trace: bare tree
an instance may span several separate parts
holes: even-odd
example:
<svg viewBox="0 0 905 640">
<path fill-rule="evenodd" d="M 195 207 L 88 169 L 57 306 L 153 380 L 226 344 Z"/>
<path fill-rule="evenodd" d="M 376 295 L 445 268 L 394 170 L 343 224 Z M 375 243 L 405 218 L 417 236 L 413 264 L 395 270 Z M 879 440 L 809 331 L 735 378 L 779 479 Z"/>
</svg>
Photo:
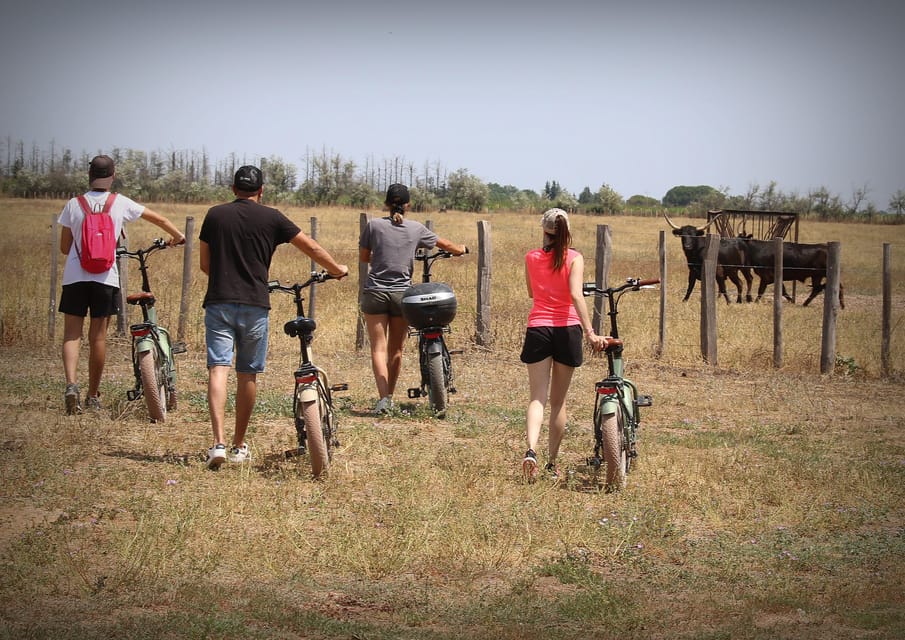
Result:
<svg viewBox="0 0 905 640">
<path fill-rule="evenodd" d="M 867 197 L 869 190 L 868 186 L 866 183 L 859 188 L 853 189 L 850 207 L 848 213 L 854 215 L 858 214 Z"/>
<path fill-rule="evenodd" d="M 898 215 L 905 213 L 905 190 L 899 188 L 890 200 L 888 206 L 890 210 Z"/>
</svg>

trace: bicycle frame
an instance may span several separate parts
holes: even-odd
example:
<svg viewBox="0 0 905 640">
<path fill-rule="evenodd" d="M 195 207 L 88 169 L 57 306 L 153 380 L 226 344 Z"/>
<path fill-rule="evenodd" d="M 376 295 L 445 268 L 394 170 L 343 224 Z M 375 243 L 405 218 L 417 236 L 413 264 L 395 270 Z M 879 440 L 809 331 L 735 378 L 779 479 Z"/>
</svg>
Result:
<svg viewBox="0 0 905 640">
<path fill-rule="evenodd" d="M 624 377 L 624 344 L 619 336 L 617 320 L 619 301 L 626 291 L 637 291 L 644 287 L 649 287 L 658 283 L 658 279 L 644 280 L 630 278 L 621 286 L 602 289 L 597 287 L 595 283 L 586 283 L 583 287 L 584 296 L 601 295 L 606 297 L 611 339 L 604 350 L 607 360 L 607 377 L 595 383 L 594 430 L 595 438 L 594 455 L 587 460 L 587 464 L 596 470 L 600 468 L 603 458 L 607 461 L 607 484 L 610 489 L 613 482 L 621 484 L 629 471 L 633 460 L 637 455 L 637 430 L 640 423 L 640 407 L 652 405 L 651 396 L 639 394 L 637 386 L 629 379 Z M 605 416 L 615 416 L 619 452 L 610 452 L 606 449 L 615 445 L 607 442 Z M 624 465 L 624 469 L 618 470 L 609 468 L 613 465 Z"/>
<path fill-rule="evenodd" d="M 293 409 L 298 447 L 284 452 L 287 458 L 304 454 L 312 449 L 312 466 L 316 478 L 325 469 L 332 455 L 332 448 L 339 445 L 336 433 L 332 392 L 348 390 L 348 383 L 330 385 L 327 372 L 312 362 L 310 347 L 316 327 L 315 320 L 305 315 L 302 292 L 311 285 L 331 279 L 327 272 L 313 272 L 306 282 L 283 286 L 279 281 L 268 282 L 268 291 L 292 294 L 296 309 L 296 317 L 284 324 L 284 333 L 299 340 L 299 363 L 293 374 L 294 380 Z M 323 440 L 317 438 L 317 434 L 309 431 L 307 422 L 314 422 L 316 418 L 318 424 L 316 430 L 322 432 Z M 314 451 L 323 445 L 324 452 Z M 315 456 L 322 460 L 314 460 Z"/>
<path fill-rule="evenodd" d="M 163 239 L 157 237 L 147 249 L 141 249 L 131 252 L 122 247 L 117 249 L 116 255 L 137 260 L 142 281 L 140 293 L 127 295 L 126 303 L 140 307 L 142 315 L 142 322 L 130 325 L 132 360 L 135 379 L 135 387 L 127 392 L 127 399 L 132 402 L 146 395 L 141 370 L 142 353 L 155 352 L 155 365 L 158 382 L 162 381 L 165 388 L 166 398 L 148 399 L 148 407 L 152 420 L 165 421 L 166 411 L 176 409 L 176 371 L 174 355 L 186 352 L 185 342 L 173 342 L 167 329 L 159 324 L 156 306 L 156 299 L 151 291 L 148 273 L 148 257 L 156 251 L 164 249 L 168 246 Z"/>
</svg>

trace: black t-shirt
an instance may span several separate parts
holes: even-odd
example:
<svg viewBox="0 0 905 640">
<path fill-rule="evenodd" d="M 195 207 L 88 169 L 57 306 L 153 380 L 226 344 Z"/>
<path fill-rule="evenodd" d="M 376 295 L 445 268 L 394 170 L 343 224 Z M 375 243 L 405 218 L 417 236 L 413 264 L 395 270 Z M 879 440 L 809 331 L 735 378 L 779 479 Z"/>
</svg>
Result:
<svg viewBox="0 0 905 640">
<path fill-rule="evenodd" d="M 201 227 L 200 240 L 208 244 L 210 251 L 210 264 L 208 284 L 203 306 L 213 303 L 237 303 L 270 308 L 269 294 L 267 284 L 272 256 L 279 244 L 290 242 L 300 231 L 299 227 L 278 210 L 247 199 L 238 199 L 233 202 L 215 206 L 209 209 Z"/>
</svg>

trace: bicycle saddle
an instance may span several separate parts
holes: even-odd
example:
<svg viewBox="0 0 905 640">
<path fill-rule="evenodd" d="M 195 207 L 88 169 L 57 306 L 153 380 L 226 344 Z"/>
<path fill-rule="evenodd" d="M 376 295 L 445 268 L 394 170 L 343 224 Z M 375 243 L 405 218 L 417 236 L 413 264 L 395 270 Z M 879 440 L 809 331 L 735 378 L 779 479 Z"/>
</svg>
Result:
<svg viewBox="0 0 905 640">
<path fill-rule="evenodd" d="M 128 304 L 136 305 L 138 304 L 147 303 L 152 305 L 156 302 L 153 294 L 149 292 L 141 292 L 139 293 L 131 294 L 127 296 L 126 300 Z"/>
<path fill-rule="evenodd" d="M 296 337 L 300 335 L 310 335 L 316 330 L 316 324 L 315 320 L 304 316 L 300 316 L 288 322 L 284 326 L 284 332 L 291 337 Z"/>
</svg>

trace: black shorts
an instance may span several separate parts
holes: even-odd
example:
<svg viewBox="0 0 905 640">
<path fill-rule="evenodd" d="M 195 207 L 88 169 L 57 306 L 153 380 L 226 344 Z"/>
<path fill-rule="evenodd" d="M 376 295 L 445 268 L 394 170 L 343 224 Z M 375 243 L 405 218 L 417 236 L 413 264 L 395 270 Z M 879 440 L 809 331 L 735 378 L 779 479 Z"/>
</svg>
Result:
<svg viewBox="0 0 905 640">
<path fill-rule="evenodd" d="M 84 318 L 88 313 L 93 318 L 106 317 L 117 314 L 120 308 L 120 301 L 119 288 L 99 283 L 87 281 L 82 281 L 63 286 L 59 306 L 59 312 Z"/>
<path fill-rule="evenodd" d="M 520 358 L 523 363 L 530 364 L 542 361 L 548 357 L 552 357 L 554 361 L 568 366 L 577 367 L 583 363 L 583 331 L 580 325 L 571 325 L 562 327 L 529 327 L 526 331 L 524 343 Z"/>
<path fill-rule="evenodd" d="M 362 313 L 372 315 L 402 316 L 402 301 L 404 290 L 393 291 L 372 289 L 364 289 L 360 295 L 359 302 Z"/>
</svg>

